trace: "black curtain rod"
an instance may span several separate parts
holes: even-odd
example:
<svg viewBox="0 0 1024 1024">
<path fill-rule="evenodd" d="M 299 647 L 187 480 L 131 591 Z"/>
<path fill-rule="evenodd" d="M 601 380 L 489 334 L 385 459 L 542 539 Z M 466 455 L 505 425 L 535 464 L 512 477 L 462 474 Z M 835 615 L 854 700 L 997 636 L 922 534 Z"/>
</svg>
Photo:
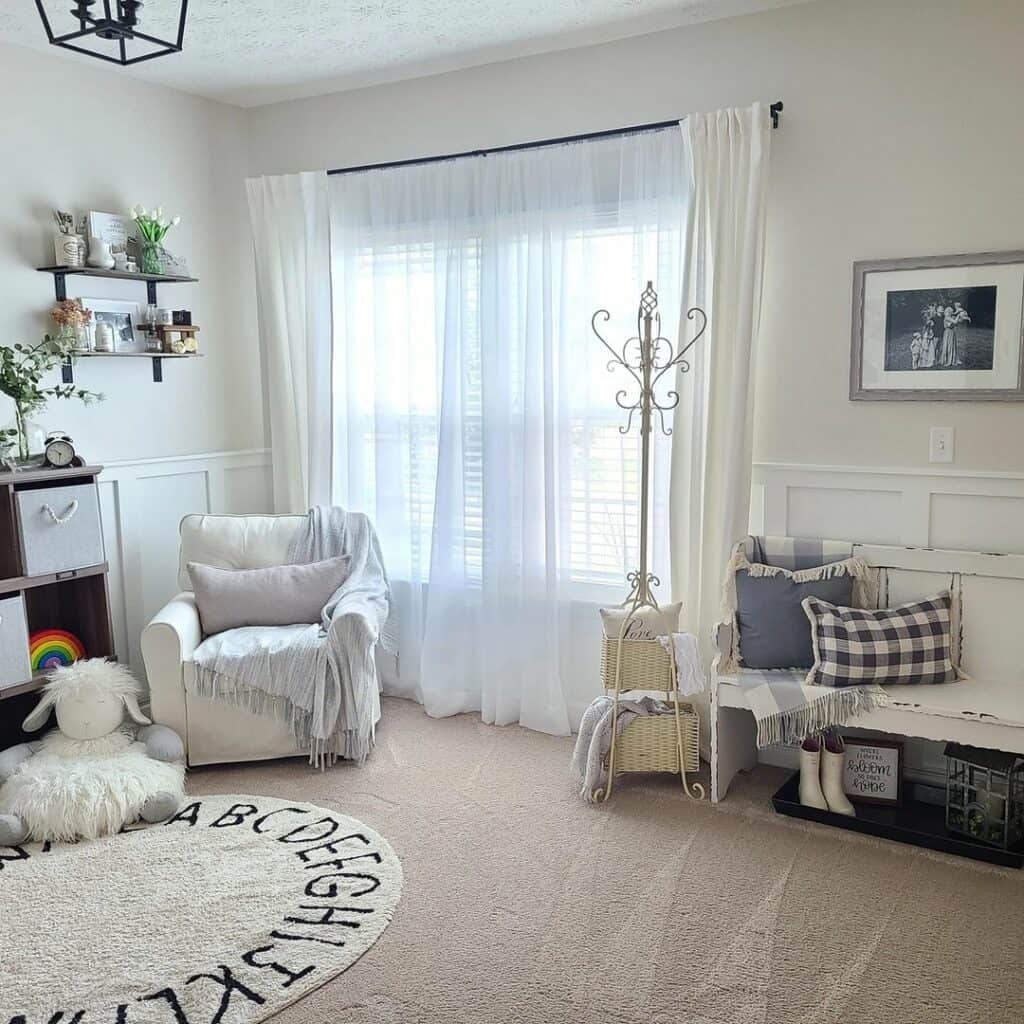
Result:
<svg viewBox="0 0 1024 1024">
<path fill-rule="evenodd" d="M 327 175 L 337 175 L 455 160 L 468 157 L 476 157 L 494 154 L 611 137 L 657 130 L 671 127 L 680 124 L 679 119 L 562 137 L 450 154 L 331 169 L 327 171 Z M 783 101 L 776 101 L 769 106 L 773 129 L 779 127 L 779 116 L 783 109 Z"/>
</svg>

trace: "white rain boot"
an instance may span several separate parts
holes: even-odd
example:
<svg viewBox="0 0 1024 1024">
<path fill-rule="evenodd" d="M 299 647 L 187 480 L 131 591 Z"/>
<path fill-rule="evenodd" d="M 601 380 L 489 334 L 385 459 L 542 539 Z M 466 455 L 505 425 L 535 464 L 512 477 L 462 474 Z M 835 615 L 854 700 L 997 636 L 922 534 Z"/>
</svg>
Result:
<svg viewBox="0 0 1024 1024">
<path fill-rule="evenodd" d="M 800 771 L 799 794 L 800 804 L 822 810 L 828 810 L 829 806 L 822 791 L 820 776 L 821 744 L 817 738 L 809 738 L 804 740 L 800 750 Z"/>
<path fill-rule="evenodd" d="M 845 746 L 839 733 L 831 732 L 826 735 L 821 745 L 821 790 L 831 812 L 848 816 L 856 816 L 855 808 L 845 794 L 843 784 L 843 769 Z"/>
</svg>

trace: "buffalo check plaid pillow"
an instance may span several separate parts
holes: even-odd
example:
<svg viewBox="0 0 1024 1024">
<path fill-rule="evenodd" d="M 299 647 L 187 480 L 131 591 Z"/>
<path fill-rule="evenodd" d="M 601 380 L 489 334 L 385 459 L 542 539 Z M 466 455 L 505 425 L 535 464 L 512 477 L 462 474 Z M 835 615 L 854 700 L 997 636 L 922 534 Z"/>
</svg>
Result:
<svg viewBox="0 0 1024 1024">
<path fill-rule="evenodd" d="M 840 607 L 818 598 L 808 597 L 802 603 L 811 625 L 814 664 L 805 680 L 808 685 L 843 687 L 867 684 L 928 684 L 948 682 L 958 678 L 953 664 L 951 631 L 952 597 L 948 591 L 931 598 L 889 609 L 874 610 Z"/>
</svg>

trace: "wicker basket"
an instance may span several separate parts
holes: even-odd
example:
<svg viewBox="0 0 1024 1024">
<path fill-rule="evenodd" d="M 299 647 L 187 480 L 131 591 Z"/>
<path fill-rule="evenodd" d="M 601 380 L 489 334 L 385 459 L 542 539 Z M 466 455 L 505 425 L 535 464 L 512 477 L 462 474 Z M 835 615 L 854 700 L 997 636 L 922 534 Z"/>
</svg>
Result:
<svg viewBox="0 0 1024 1024">
<path fill-rule="evenodd" d="M 675 715 L 638 716 L 625 727 L 616 743 L 615 775 L 627 772 L 647 772 L 694 773 L 699 770 L 699 717 L 691 704 L 679 702 L 679 720 L 683 762 L 680 766 L 679 750 Z"/>
<path fill-rule="evenodd" d="M 603 636 L 601 648 L 601 671 L 603 684 L 606 690 L 616 690 L 616 666 L 618 649 L 621 644 L 621 662 L 619 666 L 618 690 L 622 691 L 633 690 L 654 690 L 669 693 L 675 691 L 674 669 L 670 653 L 656 640 L 643 640 L 621 639 Z"/>
<path fill-rule="evenodd" d="M 629 772 L 697 772 L 699 768 L 699 717 L 692 704 L 679 702 L 679 732 L 677 736 L 676 715 L 639 716 L 629 723 L 616 740 L 614 775 Z M 602 640 L 601 657 L 602 680 L 606 690 L 622 692 L 643 690 L 663 692 L 669 701 L 673 700 L 676 686 L 674 660 L 658 640 L 621 639 L 604 636 Z M 682 742 L 682 765 L 679 754 L 680 738 Z"/>
</svg>

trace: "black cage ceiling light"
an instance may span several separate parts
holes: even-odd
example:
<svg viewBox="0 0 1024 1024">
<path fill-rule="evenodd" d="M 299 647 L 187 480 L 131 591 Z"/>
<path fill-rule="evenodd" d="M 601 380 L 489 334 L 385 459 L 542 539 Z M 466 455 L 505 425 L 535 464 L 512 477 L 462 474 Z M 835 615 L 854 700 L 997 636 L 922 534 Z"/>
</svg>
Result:
<svg viewBox="0 0 1024 1024">
<path fill-rule="evenodd" d="M 124 66 L 182 51 L 188 0 L 170 0 L 177 16 L 177 35 L 175 40 L 163 39 L 139 30 L 140 12 L 144 6 L 141 0 L 45 0 L 36 0 L 36 5 L 51 44 Z M 53 9 L 49 16 L 46 7 Z"/>
</svg>

